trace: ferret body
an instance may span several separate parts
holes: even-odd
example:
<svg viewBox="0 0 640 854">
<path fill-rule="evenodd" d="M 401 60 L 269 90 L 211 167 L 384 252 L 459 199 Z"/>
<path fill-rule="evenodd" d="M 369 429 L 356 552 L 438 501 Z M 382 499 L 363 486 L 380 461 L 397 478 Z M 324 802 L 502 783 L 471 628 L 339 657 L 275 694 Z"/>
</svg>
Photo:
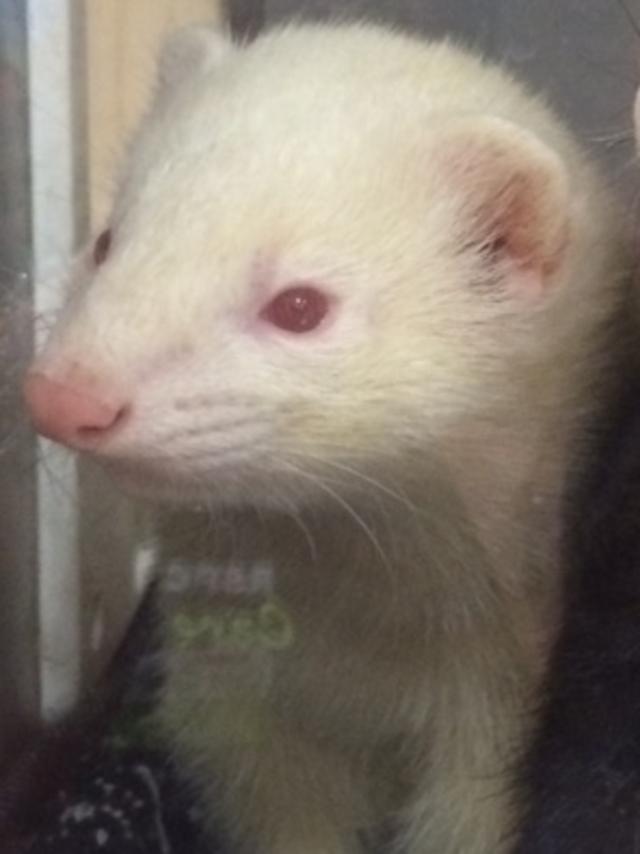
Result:
<svg viewBox="0 0 640 854">
<path fill-rule="evenodd" d="M 521 828 L 517 854 L 634 854 L 640 838 L 640 647 L 640 575 L 638 515 L 640 511 L 640 391 L 636 359 L 619 372 L 624 379 L 618 401 L 603 418 L 601 446 L 585 470 L 581 486 L 572 503 L 569 521 L 569 568 L 565 596 L 562 630 L 550 665 L 537 733 L 521 767 L 526 817 Z M 637 145 L 640 138 L 640 92 L 635 104 L 635 131 Z"/>
<path fill-rule="evenodd" d="M 588 162 L 546 105 L 499 70 L 449 44 L 430 44 L 373 26 L 287 26 L 240 48 L 203 29 L 180 36 L 164 53 L 156 102 L 132 147 L 109 228 L 80 263 L 68 308 L 26 381 L 25 396 L 36 427 L 47 436 L 98 458 L 127 488 L 167 504 L 157 533 L 165 579 L 166 683 L 158 716 L 180 759 L 197 782 L 210 820 L 220 820 L 239 849 L 270 854 L 356 854 L 384 833 L 403 854 L 498 854 L 508 850 L 519 813 L 512 772 L 528 740 L 536 697 L 557 628 L 562 579 L 562 502 L 605 391 L 610 326 L 622 301 L 626 265 L 615 208 Z"/>
</svg>

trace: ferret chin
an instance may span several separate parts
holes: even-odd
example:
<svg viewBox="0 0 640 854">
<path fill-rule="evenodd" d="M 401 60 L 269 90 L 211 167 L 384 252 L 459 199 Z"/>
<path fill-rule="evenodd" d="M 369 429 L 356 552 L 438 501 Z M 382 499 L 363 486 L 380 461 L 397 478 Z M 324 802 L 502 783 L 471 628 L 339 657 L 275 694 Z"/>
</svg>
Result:
<svg viewBox="0 0 640 854">
<path fill-rule="evenodd" d="M 182 33 L 162 56 L 156 99 L 127 157 L 111 219 L 89 249 L 69 307 L 25 381 L 26 404 L 40 433 L 119 469 L 168 506 L 158 519 L 159 572 L 165 574 L 166 678 L 158 719 L 186 770 L 198 782 L 206 816 L 222 824 L 241 850 L 278 854 L 358 854 L 385 827 L 405 854 L 504 854 L 520 816 L 513 771 L 528 742 L 540 684 L 557 629 L 564 572 L 562 506 L 589 443 L 590 426 L 606 399 L 617 317 L 625 298 L 628 267 L 618 215 L 595 170 L 545 103 L 499 69 L 447 43 L 430 43 L 372 26 L 289 26 L 240 47 L 204 28 Z M 241 567 L 248 584 L 220 592 L 201 578 Z M 203 500 L 211 512 L 171 506 L 186 496 Z M 250 579 L 267 567 L 274 579 L 259 591 Z M 175 586 L 175 568 L 200 567 Z"/>
</svg>

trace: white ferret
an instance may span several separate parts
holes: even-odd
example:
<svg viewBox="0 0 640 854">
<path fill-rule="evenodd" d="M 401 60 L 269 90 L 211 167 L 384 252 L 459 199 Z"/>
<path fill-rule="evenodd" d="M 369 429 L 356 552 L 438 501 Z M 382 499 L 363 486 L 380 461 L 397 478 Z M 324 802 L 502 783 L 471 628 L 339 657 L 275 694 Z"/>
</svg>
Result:
<svg viewBox="0 0 640 854">
<path fill-rule="evenodd" d="M 45 435 L 97 458 L 130 490 L 180 509 L 164 515 L 157 534 L 170 581 L 166 586 L 166 680 L 159 717 L 180 758 L 201 788 L 208 816 L 221 820 L 240 850 L 279 854 L 357 854 L 384 828 L 396 850 L 412 854 L 497 854 L 506 850 L 519 813 L 512 772 L 528 737 L 532 710 L 558 621 L 562 575 L 561 505 L 603 390 L 610 325 L 623 299 L 626 266 L 615 209 L 588 161 L 544 103 L 496 68 L 449 44 L 432 44 L 367 25 L 323 26 L 285 26 L 242 48 L 203 28 L 180 35 L 164 52 L 157 98 L 130 152 L 110 224 L 81 262 L 67 310 L 26 380 L 25 395 L 35 426 Z"/>
</svg>

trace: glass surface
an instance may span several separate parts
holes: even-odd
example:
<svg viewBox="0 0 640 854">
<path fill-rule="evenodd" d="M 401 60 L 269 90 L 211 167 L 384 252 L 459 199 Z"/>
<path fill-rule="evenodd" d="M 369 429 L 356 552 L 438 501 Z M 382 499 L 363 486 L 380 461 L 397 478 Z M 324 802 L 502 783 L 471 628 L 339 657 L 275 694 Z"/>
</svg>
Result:
<svg viewBox="0 0 640 854">
<path fill-rule="evenodd" d="M 37 706 L 36 660 L 35 577 L 36 559 L 34 441 L 22 418 L 18 381 L 22 367 L 30 355 L 32 339 L 32 297 L 29 271 L 31 254 L 29 162 L 28 84 L 25 27 L 25 3 L 21 0 L 0 0 L 0 682 L 2 689 L 0 708 L 0 757 L 16 740 L 16 736 L 34 717 Z"/>
</svg>

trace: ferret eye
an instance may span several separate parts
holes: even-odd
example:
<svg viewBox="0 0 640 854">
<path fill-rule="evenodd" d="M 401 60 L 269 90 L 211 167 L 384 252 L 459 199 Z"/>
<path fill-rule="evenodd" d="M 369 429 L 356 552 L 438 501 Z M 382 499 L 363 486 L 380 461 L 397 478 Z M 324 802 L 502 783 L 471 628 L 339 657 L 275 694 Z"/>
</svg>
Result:
<svg viewBox="0 0 640 854">
<path fill-rule="evenodd" d="M 95 265 L 98 266 L 102 265 L 109 255 L 112 241 L 112 233 L 111 229 L 106 229 L 99 235 L 94 244 L 93 249 L 93 260 Z"/>
<path fill-rule="evenodd" d="M 260 317 L 283 330 L 294 333 L 306 333 L 316 328 L 323 320 L 329 309 L 329 300 L 327 296 L 313 286 L 300 284 L 290 287 L 279 293 L 260 313 Z"/>
</svg>

